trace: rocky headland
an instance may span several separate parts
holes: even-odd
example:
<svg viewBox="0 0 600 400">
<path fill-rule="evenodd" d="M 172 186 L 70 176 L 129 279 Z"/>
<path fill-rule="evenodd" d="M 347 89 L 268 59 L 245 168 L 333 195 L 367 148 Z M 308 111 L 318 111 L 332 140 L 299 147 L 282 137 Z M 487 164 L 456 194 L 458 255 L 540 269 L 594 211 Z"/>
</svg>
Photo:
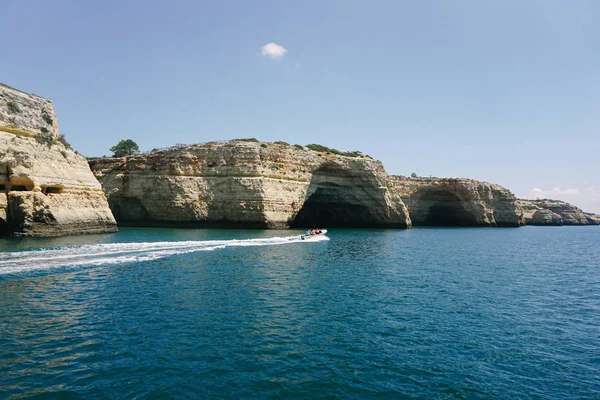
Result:
<svg viewBox="0 0 600 400">
<path fill-rule="evenodd" d="M 396 176 L 389 176 L 388 185 L 395 194 L 399 195 L 408 209 L 412 223 L 416 226 L 479 226 L 502 227 L 517 227 L 521 225 L 522 211 L 517 203 L 516 197 L 507 189 L 497 185 L 470 179 L 436 178 L 419 178 Z"/>
<path fill-rule="evenodd" d="M 0 84 L 0 235 L 31 236 L 56 236 L 73 234 L 115 232 L 117 227 L 101 187 L 91 172 L 85 158 L 75 153 L 60 134 L 57 120 L 52 102 L 36 95 L 28 94 L 4 85 Z"/>
<path fill-rule="evenodd" d="M 523 222 L 528 225 L 549 225 L 553 226 L 566 225 L 600 225 L 600 216 L 590 213 L 585 213 L 579 208 L 569 203 L 560 200 L 544 199 L 533 200 L 519 199 L 518 204 L 523 211 Z"/>
</svg>

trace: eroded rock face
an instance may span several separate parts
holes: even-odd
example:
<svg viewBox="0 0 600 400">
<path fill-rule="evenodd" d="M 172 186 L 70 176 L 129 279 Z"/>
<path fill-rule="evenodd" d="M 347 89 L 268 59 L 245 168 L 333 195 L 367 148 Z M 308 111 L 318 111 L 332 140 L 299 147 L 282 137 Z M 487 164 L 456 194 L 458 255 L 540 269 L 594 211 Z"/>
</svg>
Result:
<svg viewBox="0 0 600 400">
<path fill-rule="evenodd" d="M 531 225 L 555 226 L 563 226 L 563 221 L 562 217 L 558 214 L 551 211 L 547 209 L 543 209 L 533 212 L 532 218 Z"/>
<path fill-rule="evenodd" d="M 387 175 L 381 163 L 373 160 L 332 155 L 283 145 L 238 141 L 225 143 L 212 143 L 158 151 L 146 155 L 90 160 L 90 166 L 103 187 L 117 221 L 124 224 L 143 225 L 179 224 L 183 225 L 275 228 L 298 227 L 410 227 L 410 221 L 406 208 L 400 198 L 389 191 L 386 185 Z"/>
<path fill-rule="evenodd" d="M 600 225 L 600 216 L 593 214 L 584 212 L 579 208 L 569 203 L 559 200 L 543 199 L 533 200 L 519 199 L 518 202 L 520 206 L 523 210 L 525 223 L 528 225 L 543 225 L 543 220 L 538 219 L 537 223 L 534 223 L 534 216 L 537 211 L 544 210 L 548 210 L 561 217 L 563 225 Z"/>
<path fill-rule="evenodd" d="M 515 196 L 508 190 L 500 186 L 469 179 L 419 178 L 412 178 L 396 176 L 389 176 L 388 187 L 401 198 L 408 208 L 413 225 L 418 226 L 496 226 L 517 227 L 521 225 L 522 212 L 516 201 Z"/>
<path fill-rule="evenodd" d="M 592 225 L 600 225 L 600 215 L 595 214 L 591 213 L 584 213 L 586 217 L 589 224 Z"/>
<path fill-rule="evenodd" d="M 532 225 L 533 221 L 533 215 L 536 211 L 544 209 L 539 206 L 528 200 L 518 199 L 517 202 L 521 208 L 523 212 L 522 221 L 523 225 Z"/>
<path fill-rule="evenodd" d="M 53 105 L 50 101 L 35 95 L 30 95 L 0 84 L 0 234 L 10 234 L 20 236 L 54 236 L 71 234 L 112 232 L 116 231 L 116 224 L 100 185 L 91 172 L 85 158 L 77 154 L 60 139 L 57 121 Z"/>
</svg>

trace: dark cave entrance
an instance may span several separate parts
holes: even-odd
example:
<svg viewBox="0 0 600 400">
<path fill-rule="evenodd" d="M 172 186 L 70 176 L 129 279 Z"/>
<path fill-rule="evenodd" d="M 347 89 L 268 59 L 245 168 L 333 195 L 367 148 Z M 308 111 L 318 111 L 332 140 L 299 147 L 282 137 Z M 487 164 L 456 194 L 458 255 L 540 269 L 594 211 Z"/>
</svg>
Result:
<svg viewBox="0 0 600 400">
<path fill-rule="evenodd" d="M 49 186 L 43 189 L 43 191 L 44 193 L 49 194 L 59 194 L 63 192 L 63 188 L 58 186 Z"/>
<path fill-rule="evenodd" d="M 374 219 L 372 214 L 367 206 L 351 202 L 344 198 L 344 194 L 342 188 L 324 187 L 319 187 L 305 202 L 302 208 L 290 224 L 290 228 L 360 228 L 377 227 L 378 225 Z"/>
<path fill-rule="evenodd" d="M 313 174 L 304 204 L 295 217 L 288 225 L 292 228 L 374 228 L 382 225 L 373 213 L 372 194 L 372 184 L 367 184 L 363 181 L 363 177 L 354 175 L 346 169 L 335 163 L 327 163 L 317 170 Z"/>
<path fill-rule="evenodd" d="M 429 189 L 413 197 L 410 202 L 409 212 L 414 226 L 462 227 L 479 225 L 473 215 L 464 208 L 460 198 L 456 195 L 444 189 Z"/>
<path fill-rule="evenodd" d="M 130 221 L 148 221 L 152 219 L 144 206 L 139 199 L 132 197 L 121 197 L 111 196 L 109 199 L 109 206 L 117 222 L 118 223 Z"/>
<path fill-rule="evenodd" d="M 0 218 L 0 236 L 6 236 L 10 235 L 11 231 L 7 221 L 2 218 Z"/>
</svg>

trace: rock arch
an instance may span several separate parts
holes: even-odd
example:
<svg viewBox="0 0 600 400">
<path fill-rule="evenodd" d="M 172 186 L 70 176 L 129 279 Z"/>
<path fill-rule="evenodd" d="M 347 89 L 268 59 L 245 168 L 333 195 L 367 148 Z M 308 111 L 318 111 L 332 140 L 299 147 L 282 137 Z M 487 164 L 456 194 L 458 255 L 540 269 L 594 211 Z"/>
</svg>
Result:
<svg viewBox="0 0 600 400">
<path fill-rule="evenodd" d="M 410 216 L 414 226 L 478 226 L 482 225 L 477 215 L 468 210 L 460 196 L 450 190 L 440 187 L 427 187 L 419 190 L 411 196 L 409 203 Z"/>
<path fill-rule="evenodd" d="M 377 188 L 372 181 L 365 180 L 365 175 L 354 174 L 351 170 L 331 161 L 322 165 L 313 172 L 303 204 L 291 221 L 289 226 L 293 228 L 322 227 L 365 228 L 386 227 L 396 227 L 407 228 L 406 218 L 403 219 L 399 212 L 390 206 L 390 200 L 386 188 Z"/>
</svg>

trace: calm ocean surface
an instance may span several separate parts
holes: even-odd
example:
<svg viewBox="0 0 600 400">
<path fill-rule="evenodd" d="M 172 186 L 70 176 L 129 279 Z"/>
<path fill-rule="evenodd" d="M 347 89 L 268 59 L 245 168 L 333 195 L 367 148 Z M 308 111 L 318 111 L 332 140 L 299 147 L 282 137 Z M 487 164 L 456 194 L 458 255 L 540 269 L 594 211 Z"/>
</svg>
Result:
<svg viewBox="0 0 600 400">
<path fill-rule="evenodd" d="M 144 229 L 122 229 L 119 234 L 48 239 L 0 239 L 0 398 L 320 398 L 391 398 L 600 399 L 600 227 L 527 227 L 515 229 L 330 230 L 328 240 L 307 243 L 291 237 L 301 231 Z"/>
</svg>

